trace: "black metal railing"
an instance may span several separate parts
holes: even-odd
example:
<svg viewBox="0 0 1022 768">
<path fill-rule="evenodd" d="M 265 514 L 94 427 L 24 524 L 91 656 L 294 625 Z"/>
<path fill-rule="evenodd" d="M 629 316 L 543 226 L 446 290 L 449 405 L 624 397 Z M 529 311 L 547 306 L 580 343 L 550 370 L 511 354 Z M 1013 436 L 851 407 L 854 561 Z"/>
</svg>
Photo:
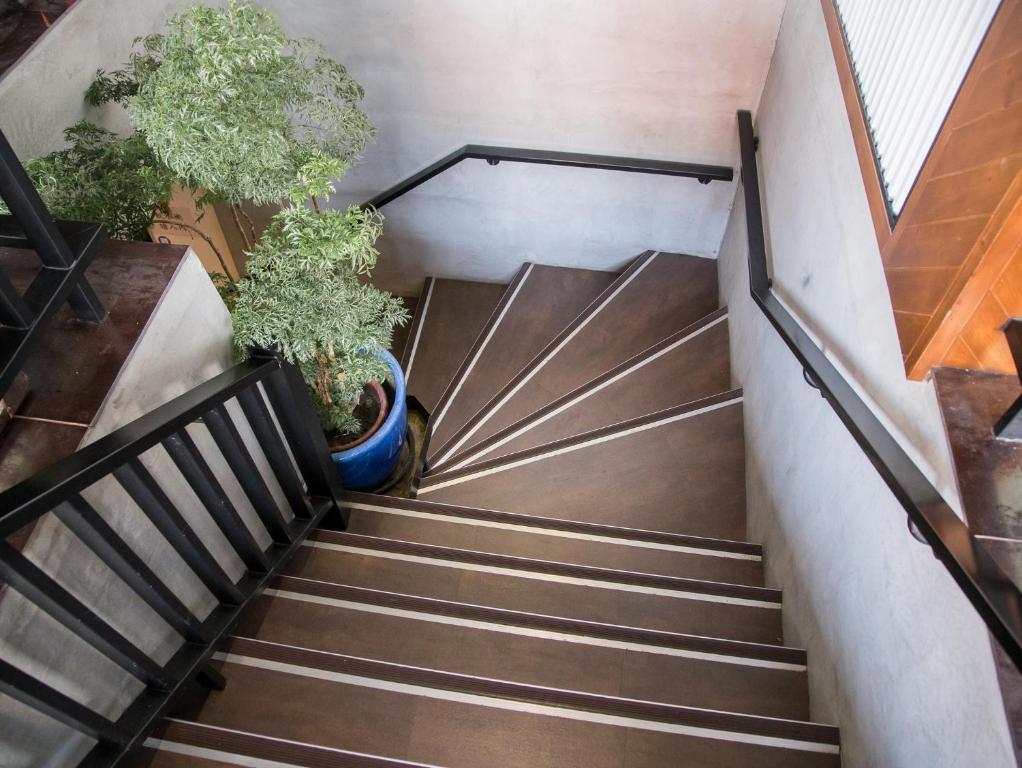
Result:
<svg viewBox="0 0 1022 768">
<path fill-rule="evenodd" d="M 1016 666 L 1022 669 L 1022 594 L 867 405 L 773 293 L 769 276 L 756 155 L 757 143 L 749 111 L 739 111 L 737 117 L 741 156 L 741 183 L 743 188 L 747 226 L 750 289 L 753 300 L 803 367 L 807 382 L 819 390 L 906 511 L 910 526 L 930 546 Z"/>
<path fill-rule="evenodd" d="M 67 301 L 78 318 L 92 322 L 102 321 L 106 316 L 106 310 L 85 277 L 85 271 L 106 236 L 102 224 L 53 220 L 5 136 L 0 131 L 0 194 L 11 215 L 0 215 L 0 247 L 32 249 L 41 263 L 41 268 L 22 295 L 0 268 L 0 397 L 7 391 L 22 368 L 27 357 L 38 342 L 49 319 Z"/>
<path fill-rule="evenodd" d="M 468 144 L 457 149 L 363 203 L 362 207 L 379 208 L 409 192 L 434 177 L 467 159 L 483 159 L 493 166 L 503 161 L 508 162 L 549 165 L 620 171 L 625 172 L 695 178 L 704 185 L 714 181 L 732 181 L 733 169 L 726 166 L 710 165 L 649 159 L 521 148 Z"/>
<path fill-rule="evenodd" d="M 1022 395 L 1020 395 L 997 421 L 992 429 L 996 437 L 1008 440 L 1022 441 Z M 1006 322 L 1003 328 L 1009 348 L 1011 352 L 1018 376 L 1022 382 L 1022 318 L 1013 317 Z"/>
<path fill-rule="evenodd" d="M 21 596 L 146 686 L 144 690 L 115 720 L 107 718 L 6 661 L 0 659 L 0 691 L 96 740 L 82 766 L 112 766 L 141 741 L 196 678 L 216 687 L 219 682 L 208 661 L 248 603 L 263 588 L 302 541 L 329 514 L 344 522 L 337 503 L 341 489 L 330 462 L 327 443 L 302 377 L 295 368 L 272 356 L 263 356 L 230 369 L 87 446 L 0 495 L 0 577 Z M 30 556 L 31 538 L 23 553 L 6 540 L 51 513 L 181 637 L 181 644 L 167 663 L 159 664 L 101 617 L 103 605 L 86 605 Z M 160 535 L 149 545 L 184 562 L 216 603 L 205 617 L 189 608 L 152 567 L 154 552 L 137 552 L 82 495 L 100 481 L 120 486 Z M 232 578 L 185 514 L 172 501 L 166 484 L 184 479 L 211 522 L 223 535 L 244 567 L 241 577 Z M 229 469 L 260 523 L 246 523 L 239 510 L 240 497 L 227 492 L 205 456 Z M 171 461 L 157 473 L 142 463 L 141 454 L 160 445 Z M 213 446 L 204 452 L 186 427 L 202 423 Z M 263 457 L 260 464 L 238 429 L 247 423 Z M 234 401 L 245 419 L 237 422 L 227 410 Z M 281 511 L 270 485 L 290 508 Z M 264 477 L 258 466 L 269 467 Z"/>
</svg>

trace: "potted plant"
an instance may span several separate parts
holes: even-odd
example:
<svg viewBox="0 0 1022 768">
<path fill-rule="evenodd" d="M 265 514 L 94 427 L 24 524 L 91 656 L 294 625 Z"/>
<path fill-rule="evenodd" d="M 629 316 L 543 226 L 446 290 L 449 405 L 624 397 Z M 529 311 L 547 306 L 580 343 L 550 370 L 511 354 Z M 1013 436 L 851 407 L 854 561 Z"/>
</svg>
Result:
<svg viewBox="0 0 1022 768">
<path fill-rule="evenodd" d="M 399 300 L 365 282 L 378 257 L 375 245 L 383 221 L 379 213 L 354 206 L 342 211 L 325 207 L 335 184 L 374 133 L 359 105 L 364 92 L 341 65 L 327 57 L 315 41 L 287 39 L 273 14 L 245 0 L 231 0 L 224 9 L 192 5 L 168 21 L 166 33 L 146 37 L 125 70 L 97 77 L 95 96 L 123 102 L 152 153 L 186 184 L 231 205 L 237 217 L 242 201 L 282 204 L 280 210 L 250 248 L 246 276 L 227 288 L 227 300 L 232 312 L 235 345 L 243 356 L 254 347 L 271 347 L 299 367 L 313 395 L 326 432 L 337 449 L 334 458 L 344 484 L 351 488 L 373 488 L 389 475 L 399 458 L 406 430 L 404 383 L 398 362 L 387 352 L 394 326 L 407 322 L 408 314 Z M 380 396 L 387 381 L 391 398 Z"/>
</svg>

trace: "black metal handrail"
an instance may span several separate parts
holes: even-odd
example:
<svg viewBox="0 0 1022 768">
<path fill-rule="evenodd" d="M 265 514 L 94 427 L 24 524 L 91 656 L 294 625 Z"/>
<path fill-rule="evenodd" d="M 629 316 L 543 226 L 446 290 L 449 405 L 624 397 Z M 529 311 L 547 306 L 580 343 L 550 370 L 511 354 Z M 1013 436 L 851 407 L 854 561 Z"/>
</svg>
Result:
<svg viewBox="0 0 1022 768">
<path fill-rule="evenodd" d="M 497 165 L 500 161 L 620 171 L 626 172 L 696 178 L 702 185 L 714 181 L 732 181 L 733 169 L 726 166 L 711 165 L 649 159 L 498 146 L 467 144 L 455 150 L 363 203 L 362 208 L 379 208 L 409 192 L 435 176 L 467 159 L 484 159 L 491 165 Z"/>
<path fill-rule="evenodd" d="M 67 301 L 78 318 L 97 323 L 106 317 L 106 311 L 85 276 L 85 271 L 106 236 L 103 225 L 83 222 L 54 221 L 4 135 L 0 131 L 0 196 L 12 214 L 0 216 L 0 247 L 32 249 L 43 266 L 24 294 L 20 294 L 5 274 L 0 269 L 0 397 L 6 392 L 23 366 L 25 360 L 39 341 L 49 319 Z"/>
<path fill-rule="evenodd" d="M 108 719 L 6 661 L 0 660 L 0 691 L 96 740 L 80 766 L 112 766 L 140 743 L 193 681 L 205 678 L 208 686 L 219 684 L 207 662 L 238 619 L 244 606 L 264 588 L 305 538 L 329 513 L 344 525 L 344 513 L 337 507 L 341 489 L 330 463 L 328 445 L 301 375 L 293 366 L 267 354 L 230 369 L 69 456 L 0 495 L 0 578 L 41 610 L 147 686 L 116 720 Z M 181 636 L 183 643 L 165 665 L 156 662 L 6 539 L 50 512 Z M 208 616 L 196 616 L 80 493 L 104 478 L 119 484 L 163 538 L 158 545 L 176 553 L 218 602 Z M 233 580 L 171 500 L 158 479 L 142 463 L 139 456 L 159 444 L 246 569 L 239 580 Z M 233 475 L 264 530 L 255 533 L 241 516 L 186 427 L 199 422 L 205 425 L 222 461 Z M 236 401 L 272 474 L 264 478 L 226 406 Z M 268 483 L 272 476 L 293 517 L 281 512 Z M 257 538 L 267 536 L 272 543 L 264 550 Z"/>
<path fill-rule="evenodd" d="M 754 301 L 804 368 L 806 379 L 820 391 L 907 513 L 908 519 L 946 568 L 1016 666 L 1022 670 L 1022 594 L 867 405 L 772 292 L 768 268 L 756 155 L 757 144 L 750 111 L 737 112 L 741 157 L 741 183 L 743 188 L 747 227 L 750 291 Z"/>
</svg>

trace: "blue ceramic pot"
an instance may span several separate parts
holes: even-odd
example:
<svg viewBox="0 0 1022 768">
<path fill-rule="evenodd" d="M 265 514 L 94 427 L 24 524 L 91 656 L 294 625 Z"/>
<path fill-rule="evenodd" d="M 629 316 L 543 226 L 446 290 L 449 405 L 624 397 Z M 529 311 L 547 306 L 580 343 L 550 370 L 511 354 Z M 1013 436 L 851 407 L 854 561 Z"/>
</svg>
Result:
<svg viewBox="0 0 1022 768">
<path fill-rule="evenodd" d="M 376 433 L 362 443 L 349 449 L 331 453 L 335 468 L 344 487 L 353 490 L 370 490 L 382 484 L 396 467 L 402 453 L 407 427 L 407 411 L 405 381 L 398 361 L 388 351 L 381 354 L 390 367 L 394 386 L 393 401 L 388 415 Z"/>
</svg>

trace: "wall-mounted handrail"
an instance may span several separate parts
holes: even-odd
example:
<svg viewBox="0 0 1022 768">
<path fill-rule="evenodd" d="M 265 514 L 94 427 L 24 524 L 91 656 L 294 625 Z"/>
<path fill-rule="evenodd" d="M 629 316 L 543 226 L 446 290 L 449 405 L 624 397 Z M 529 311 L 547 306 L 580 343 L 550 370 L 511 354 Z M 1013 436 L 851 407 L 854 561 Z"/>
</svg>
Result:
<svg viewBox="0 0 1022 768">
<path fill-rule="evenodd" d="M 804 368 L 807 380 L 817 387 L 905 510 L 911 523 L 943 564 L 1016 666 L 1022 670 L 1022 594 L 853 388 L 772 292 L 768 268 L 756 156 L 757 144 L 750 111 L 737 112 L 741 159 L 740 179 L 743 189 L 747 227 L 750 290 L 753 300 Z"/>
<path fill-rule="evenodd" d="M 362 208 L 379 208 L 411 191 L 425 182 L 466 159 L 483 159 L 493 166 L 502 161 L 610 170 L 637 173 L 695 178 L 704 185 L 712 181 L 732 181 L 733 169 L 726 166 L 711 165 L 649 159 L 498 146 L 467 144 L 455 150 L 363 203 Z"/>
<path fill-rule="evenodd" d="M 0 495 L 0 579 L 71 634 L 84 641 L 146 686 L 117 719 L 110 719 L 6 661 L 0 661 L 0 692 L 96 740 L 80 766 L 94 768 L 113 766 L 144 739 L 197 678 L 215 687 L 223 683 L 207 664 L 249 602 L 260 593 L 315 527 L 329 514 L 344 523 L 344 513 L 339 510 L 340 484 L 330 464 L 328 445 L 300 372 L 273 355 L 261 354 L 226 371 L 79 450 Z M 109 607 L 91 604 L 62 587 L 52 569 L 21 552 L 6 538 L 50 513 L 184 640 L 167 662 L 159 663 L 103 618 Z M 121 486 L 160 537 L 148 545 L 183 562 L 216 601 L 208 616 L 195 613 L 152 568 L 153 552 L 139 552 L 106 521 L 106 517 L 81 494 L 100 480 Z M 232 578 L 164 488 L 164 476 L 143 464 L 141 454 L 161 445 L 173 466 L 171 482 L 181 477 L 245 568 L 239 578 Z M 203 423 L 215 448 L 211 460 L 224 463 L 257 517 L 261 531 L 245 521 L 187 426 Z M 268 470 L 261 471 L 238 426 L 247 426 L 255 437 Z M 290 514 L 282 511 L 267 483 L 276 484 Z M 236 402 L 243 420 L 232 417 L 226 405 Z M 73 568 L 74 559 L 61 564 L 62 569 Z"/>
</svg>

